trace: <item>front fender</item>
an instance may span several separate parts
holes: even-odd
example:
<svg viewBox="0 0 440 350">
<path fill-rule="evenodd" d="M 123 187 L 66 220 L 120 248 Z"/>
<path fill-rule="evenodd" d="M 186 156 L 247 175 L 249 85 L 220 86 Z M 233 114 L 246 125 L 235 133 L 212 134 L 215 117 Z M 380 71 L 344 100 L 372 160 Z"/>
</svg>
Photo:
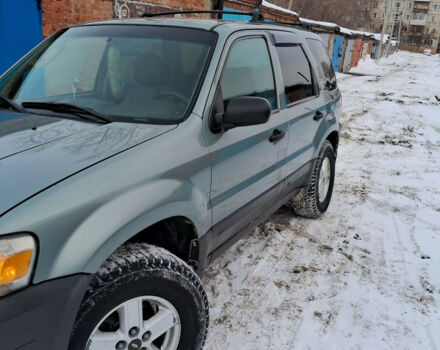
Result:
<svg viewBox="0 0 440 350">
<path fill-rule="evenodd" d="M 87 169 L 49 188 L 13 209 L 2 217 L 0 223 L 0 235 L 18 232 L 33 232 L 39 241 L 39 253 L 33 281 L 34 283 L 79 273 L 95 273 L 99 267 L 119 246 L 144 229 L 169 217 L 182 216 L 192 221 L 199 235 L 203 235 L 211 226 L 211 210 L 209 204 L 209 196 L 211 181 L 211 173 L 209 153 L 201 133 L 201 119 L 195 116 L 176 129 Z"/>
<path fill-rule="evenodd" d="M 62 271 L 66 263 L 65 258 L 72 257 L 77 253 L 75 247 L 79 247 L 92 229 L 100 224 L 100 230 L 93 235 L 82 252 L 84 256 L 80 261 L 87 261 L 83 266 L 76 267 L 84 273 L 95 273 L 102 264 L 119 246 L 144 229 L 165 219 L 175 216 L 184 216 L 194 224 L 197 232 L 204 233 L 209 229 L 210 215 L 203 193 L 189 183 L 182 182 L 171 179 L 166 179 L 153 182 L 129 192 L 104 205 L 96 211 L 81 224 L 66 243 L 59 255 L 60 259 L 55 262 L 53 273 L 57 274 Z M 72 264 L 78 259 L 74 258 Z M 133 208 L 139 209 L 133 212 Z"/>
</svg>

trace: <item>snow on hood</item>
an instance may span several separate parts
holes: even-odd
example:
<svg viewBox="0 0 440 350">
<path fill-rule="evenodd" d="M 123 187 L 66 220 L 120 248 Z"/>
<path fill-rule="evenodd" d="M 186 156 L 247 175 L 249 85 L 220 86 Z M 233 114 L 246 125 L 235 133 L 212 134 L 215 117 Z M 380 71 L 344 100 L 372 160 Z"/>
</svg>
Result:
<svg viewBox="0 0 440 350">
<path fill-rule="evenodd" d="M 11 208 L 48 187 L 76 173 L 130 148 L 162 134 L 176 127 L 175 125 L 154 125 L 126 123 L 95 124 L 78 121 L 13 114 L 17 115 L 11 119 L 11 113 L 7 114 L 0 111 L 0 216 Z"/>
</svg>

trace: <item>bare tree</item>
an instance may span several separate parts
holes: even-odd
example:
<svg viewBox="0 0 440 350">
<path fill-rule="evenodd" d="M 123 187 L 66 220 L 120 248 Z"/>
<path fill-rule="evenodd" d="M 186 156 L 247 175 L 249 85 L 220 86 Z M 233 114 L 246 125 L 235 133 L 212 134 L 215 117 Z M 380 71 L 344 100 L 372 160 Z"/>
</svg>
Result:
<svg viewBox="0 0 440 350">
<path fill-rule="evenodd" d="M 289 0 L 272 0 L 271 2 L 283 7 L 288 8 L 291 2 L 292 6 L 291 9 L 297 12 L 302 17 L 319 21 L 333 22 L 345 27 L 348 27 L 352 29 L 360 29 L 364 28 L 368 25 L 369 17 L 369 10 L 370 0 L 293 0 L 293 2 Z"/>
</svg>

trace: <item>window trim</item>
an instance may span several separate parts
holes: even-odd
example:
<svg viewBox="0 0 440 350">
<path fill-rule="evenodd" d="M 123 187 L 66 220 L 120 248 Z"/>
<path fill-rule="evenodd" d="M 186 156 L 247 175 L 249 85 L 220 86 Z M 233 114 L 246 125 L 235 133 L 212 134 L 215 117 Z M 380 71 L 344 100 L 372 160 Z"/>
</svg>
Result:
<svg viewBox="0 0 440 350">
<path fill-rule="evenodd" d="M 237 38 L 238 39 L 233 40 L 229 47 L 229 49 L 226 55 L 223 66 L 221 68 L 221 72 L 218 81 L 216 91 L 221 84 L 221 83 L 226 66 L 231 52 L 236 44 L 241 41 L 251 39 L 263 39 L 266 45 L 267 52 L 269 57 L 271 66 L 274 85 L 275 94 L 276 102 L 276 107 L 271 110 L 271 115 L 275 114 L 281 110 L 280 105 L 279 97 L 279 93 L 277 87 L 277 82 L 275 73 L 275 69 L 272 55 L 271 54 L 267 37 L 263 34 L 255 34 L 253 35 L 249 35 Z"/>
</svg>

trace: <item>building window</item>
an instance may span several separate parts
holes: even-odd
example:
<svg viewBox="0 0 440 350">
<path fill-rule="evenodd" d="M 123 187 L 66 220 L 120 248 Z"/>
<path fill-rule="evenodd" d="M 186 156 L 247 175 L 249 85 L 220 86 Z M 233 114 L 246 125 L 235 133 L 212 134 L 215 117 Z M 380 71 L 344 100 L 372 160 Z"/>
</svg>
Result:
<svg viewBox="0 0 440 350">
<path fill-rule="evenodd" d="M 378 1 L 373 1 L 373 8 L 378 8 Z"/>
<path fill-rule="evenodd" d="M 385 1 L 384 4 L 384 8 L 387 8 L 388 6 L 388 1 Z"/>
<path fill-rule="evenodd" d="M 399 10 L 401 7 L 401 2 L 395 2 L 394 5 L 395 9 Z"/>
<path fill-rule="evenodd" d="M 414 5 L 415 9 L 421 9 L 425 10 L 429 9 L 429 6 L 426 4 L 418 3 Z"/>
<path fill-rule="evenodd" d="M 410 2 L 408 2 L 406 6 L 407 9 L 411 9 L 412 7 L 412 3 Z"/>
<path fill-rule="evenodd" d="M 385 18 L 385 14 L 383 12 L 381 15 L 382 20 L 383 19 Z"/>
<path fill-rule="evenodd" d="M 431 16 L 430 18 L 430 22 L 433 23 L 437 22 L 437 20 L 436 16 Z"/>
<path fill-rule="evenodd" d="M 413 13 L 413 20 L 425 20 L 426 18 L 426 14 L 424 13 Z"/>
<path fill-rule="evenodd" d="M 408 14 L 407 14 L 404 16 L 405 20 L 409 20 L 410 19 L 410 15 Z"/>
<path fill-rule="evenodd" d="M 377 13 L 373 13 L 372 16 L 374 18 L 378 17 L 377 16 Z"/>
</svg>

